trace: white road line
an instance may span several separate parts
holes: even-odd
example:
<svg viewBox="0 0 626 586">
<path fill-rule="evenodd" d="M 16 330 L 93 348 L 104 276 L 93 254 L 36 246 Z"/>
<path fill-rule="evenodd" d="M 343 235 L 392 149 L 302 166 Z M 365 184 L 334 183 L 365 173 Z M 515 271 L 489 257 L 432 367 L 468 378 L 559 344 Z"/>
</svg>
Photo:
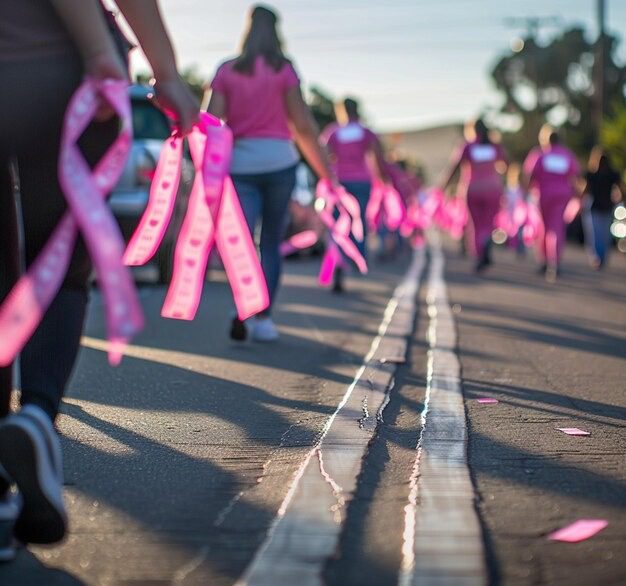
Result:
<svg viewBox="0 0 626 586">
<path fill-rule="evenodd" d="M 381 325 L 368 353 L 333 415 L 328 420 L 317 443 L 308 454 L 296 473 L 265 540 L 238 584 L 254 586 L 317 586 L 322 584 L 322 573 L 325 563 L 335 552 L 346 510 L 355 490 L 357 480 L 368 445 L 374 433 L 398 363 L 402 362 L 406 354 L 408 337 L 412 334 L 419 281 L 424 265 L 424 252 L 419 250 L 415 256 L 410 268 L 388 304 Z M 367 414 L 362 408 L 367 404 Z"/>
<path fill-rule="evenodd" d="M 412 476 L 409 502 L 405 509 L 403 559 L 399 579 L 399 586 L 479 586 L 488 583 L 481 526 L 475 508 L 474 492 L 467 461 L 467 429 L 460 375 L 460 364 L 456 354 L 457 337 L 452 312 L 449 305 L 443 271 L 444 259 L 439 238 L 435 233 L 430 243 L 430 264 L 427 299 L 430 322 L 428 332 L 429 349 L 426 398 L 422 416 L 422 429 Z"/>
</svg>

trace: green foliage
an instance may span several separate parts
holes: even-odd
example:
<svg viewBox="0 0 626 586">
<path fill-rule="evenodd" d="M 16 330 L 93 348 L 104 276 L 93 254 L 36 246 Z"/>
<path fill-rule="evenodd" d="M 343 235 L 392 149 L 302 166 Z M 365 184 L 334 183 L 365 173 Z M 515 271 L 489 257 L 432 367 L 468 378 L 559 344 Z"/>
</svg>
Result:
<svg viewBox="0 0 626 586">
<path fill-rule="evenodd" d="M 616 108 L 613 116 L 605 121 L 601 129 L 600 137 L 600 141 L 602 145 L 607 151 L 611 159 L 612 164 L 624 175 L 626 172 L 626 105 L 622 105 Z"/>
<path fill-rule="evenodd" d="M 188 85 L 192 91 L 197 97 L 199 102 L 203 99 L 205 79 L 202 78 L 198 73 L 196 67 L 192 66 L 182 71 L 181 76 Z M 135 74 L 135 82 L 139 84 L 149 84 L 152 78 L 152 75 L 145 71 Z"/>
<path fill-rule="evenodd" d="M 562 32 L 545 45 L 539 45 L 533 37 L 527 38 L 521 51 L 502 56 L 492 71 L 492 79 L 505 100 L 500 114 L 512 116 L 522 122 L 519 132 L 506 134 L 504 138 L 505 146 L 509 148 L 513 158 L 520 159 L 535 144 L 538 130 L 546 120 L 560 126 L 567 142 L 579 155 L 586 156 L 596 140 L 596 131 L 593 114 L 596 97 L 593 80 L 597 78 L 598 61 L 593 56 L 599 52 L 597 45 L 588 41 L 582 28 L 576 27 Z M 607 36 L 604 43 L 605 65 L 605 101 L 614 108 L 623 107 L 625 103 L 626 67 L 617 65 L 614 58 L 618 43 L 615 37 Z"/>
<path fill-rule="evenodd" d="M 181 72 L 181 76 L 188 85 L 192 91 L 197 97 L 199 101 L 202 101 L 204 93 L 204 88 L 206 81 L 198 72 L 195 66 L 192 66 L 187 68 Z"/>
<path fill-rule="evenodd" d="M 328 124 L 336 121 L 334 106 L 334 102 L 331 97 L 318 87 L 312 86 L 309 90 L 307 100 L 307 102 L 316 121 L 319 128 L 323 130 Z"/>
</svg>

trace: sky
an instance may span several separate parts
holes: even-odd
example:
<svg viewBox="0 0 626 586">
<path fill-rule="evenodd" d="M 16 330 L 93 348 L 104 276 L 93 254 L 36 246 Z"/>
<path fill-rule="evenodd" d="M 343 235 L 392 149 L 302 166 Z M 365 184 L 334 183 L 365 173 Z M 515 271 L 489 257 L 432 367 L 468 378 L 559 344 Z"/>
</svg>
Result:
<svg viewBox="0 0 626 586">
<path fill-rule="evenodd" d="M 366 118 L 379 131 L 416 129 L 461 120 L 478 115 L 487 107 L 498 105 L 498 96 L 491 85 L 489 71 L 503 53 L 509 51 L 511 40 L 525 33 L 524 26 L 508 23 L 510 17 L 557 17 L 540 29 L 540 39 L 548 39 L 564 26 L 583 24 L 593 39 L 597 36 L 594 0 L 316 0 L 277 0 L 268 2 L 281 14 L 281 30 L 289 56 L 293 59 L 305 87 L 318 86 L 335 99 L 350 95 L 360 98 Z M 177 52 L 180 67 L 195 66 L 200 74 L 210 79 L 218 64 L 237 52 L 245 22 L 246 11 L 252 2 L 240 0 L 161 0 L 160 4 Z M 626 63 L 626 0 L 607 0 L 607 30 L 621 36 L 620 62 Z M 140 58 L 134 58 L 134 67 L 145 68 Z"/>
</svg>

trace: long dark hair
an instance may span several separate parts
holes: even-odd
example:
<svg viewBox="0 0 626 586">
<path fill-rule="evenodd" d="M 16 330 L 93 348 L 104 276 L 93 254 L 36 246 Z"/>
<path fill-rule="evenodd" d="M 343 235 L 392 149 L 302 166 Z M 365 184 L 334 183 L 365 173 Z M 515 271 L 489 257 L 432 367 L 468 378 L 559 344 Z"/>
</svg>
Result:
<svg viewBox="0 0 626 586">
<path fill-rule="evenodd" d="M 257 57 L 262 56 L 267 64 L 276 71 L 280 70 L 287 61 L 282 49 L 282 44 L 277 31 L 278 17 L 276 13 L 266 6 L 256 5 L 251 8 L 248 26 L 242 44 L 241 52 L 233 66 L 234 70 L 245 74 L 252 75 L 254 71 L 254 65 Z"/>
<path fill-rule="evenodd" d="M 480 144 L 492 144 L 492 141 L 489 130 L 484 121 L 480 118 L 473 120 L 466 123 L 464 130 L 465 139 L 469 142 L 476 142 Z"/>
</svg>

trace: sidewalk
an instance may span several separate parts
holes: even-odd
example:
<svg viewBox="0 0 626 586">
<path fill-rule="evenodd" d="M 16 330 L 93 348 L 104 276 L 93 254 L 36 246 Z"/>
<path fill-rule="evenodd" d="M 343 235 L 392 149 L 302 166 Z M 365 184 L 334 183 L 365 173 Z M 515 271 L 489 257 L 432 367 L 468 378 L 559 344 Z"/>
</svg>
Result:
<svg viewBox="0 0 626 586">
<path fill-rule="evenodd" d="M 470 467 L 478 493 L 478 508 L 485 528 L 492 581 L 502 584 L 605 585 L 626 582 L 626 344 L 626 257 L 615 253 L 606 272 L 594 273 L 588 269 L 582 249 L 571 247 L 566 251 L 563 276 L 556 285 L 546 284 L 535 272 L 535 264 L 529 259 L 519 263 L 509 251 L 497 251 L 496 266 L 481 279 L 472 275 L 470 262 L 460 258 L 454 245 L 447 247 L 447 280 L 457 319 L 463 384 L 468 418 Z M 609 526 L 591 539 L 577 544 L 549 542 L 545 535 L 580 518 L 608 519 Z M 568 436 L 556 428 L 576 427 L 591 432 L 589 437 Z M 499 404 L 479 404 L 476 398 L 493 396 Z"/>
</svg>

